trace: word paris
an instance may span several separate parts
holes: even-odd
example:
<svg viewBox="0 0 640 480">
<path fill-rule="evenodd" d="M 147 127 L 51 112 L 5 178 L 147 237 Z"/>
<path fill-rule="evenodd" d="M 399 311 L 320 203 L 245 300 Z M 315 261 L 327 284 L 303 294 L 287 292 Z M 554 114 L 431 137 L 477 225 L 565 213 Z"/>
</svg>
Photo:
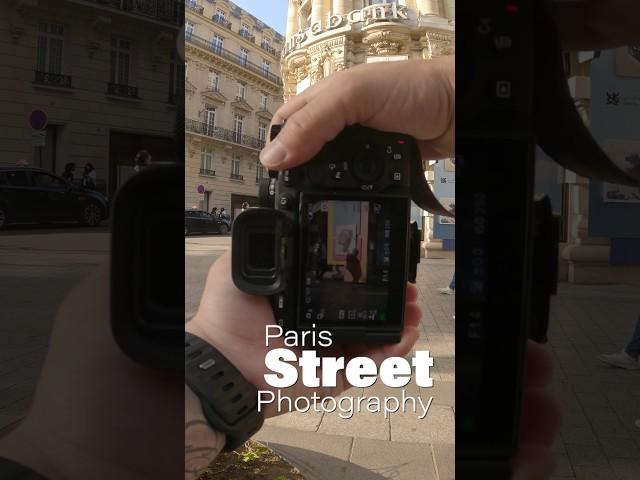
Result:
<svg viewBox="0 0 640 480">
<path fill-rule="evenodd" d="M 331 333 L 327 331 L 316 332 L 313 324 L 313 330 L 300 333 L 289 331 L 285 334 L 280 326 L 270 325 L 265 328 L 265 347 L 272 347 L 265 356 L 265 365 L 270 372 L 263 375 L 266 383 L 275 389 L 287 389 L 296 385 L 300 378 L 303 386 L 310 389 L 341 387 L 342 391 L 350 386 L 362 388 L 371 387 L 379 378 L 384 385 L 394 388 L 401 388 L 408 385 L 415 369 L 415 382 L 417 386 L 427 388 L 434 386 L 429 370 L 434 364 L 434 360 L 428 351 L 416 351 L 411 361 L 401 357 L 390 357 L 383 360 L 379 366 L 369 357 L 359 356 L 346 361 L 344 356 L 338 357 L 320 355 L 314 350 L 302 350 L 300 355 L 286 347 L 328 347 L 332 345 Z M 384 410 L 385 417 L 390 413 L 400 410 L 406 411 L 411 404 L 413 412 L 418 412 L 418 405 L 422 410 L 421 418 L 426 417 L 432 398 L 425 404 L 422 397 L 409 397 L 403 388 L 400 401 L 394 397 L 359 397 L 359 401 L 351 400 L 336 400 L 331 397 L 320 398 L 311 389 L 308 395 L 300 396 L 295 399 L 285 396 L 278 390 L 277 401 L 279 411 L 288 411 L 295 410 L 305 412 L 319 403 L 322 410 L 329 411 L 340 409 L 342 418 L 350 418 L 355 410 L 361 411 L 365 402 L 365 408 L 371 412 Z M 258 410 L 262 411 L 263 405 L 276 402 L 276 394 L 269 390 L 260 390 L 258 394 Z M 276 345 L 271 345 L 271 340 L 276 340 Z M 282 407 L 287 402 L 289 407 Z M 343 406 L 349 404 L 348 409 Z"/>
<path fill-rule="evenodd" d="M 285 51 L 293 50 L 297 48 L 308 39 L 308 31 L 313 37 L 326 31 L 339 28 L 346 24 L 353 24 L 365 22 L 369 20 L 374 21 L 389 21 L 408 20 L 409 18 L 407 6 L 390 3 L 372 5 L 359 10 L 354 10 L 344 15 L 328 14 L 324 29 L 321 21 L 317 21 L 311 24 L 308 30 L 299 32 L 293 35 L 286 44 Z"/>
</svg>

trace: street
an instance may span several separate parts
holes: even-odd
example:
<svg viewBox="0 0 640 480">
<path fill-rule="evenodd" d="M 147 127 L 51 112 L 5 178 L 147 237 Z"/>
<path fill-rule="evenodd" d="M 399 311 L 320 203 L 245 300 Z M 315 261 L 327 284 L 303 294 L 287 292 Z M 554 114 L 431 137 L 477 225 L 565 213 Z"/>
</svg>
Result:
<svg viewBox="0 0 640 480">
<path fill-rule="evenodd" d="M 46 352 L 53 320 L 58 307 L 67 294 L 95 267 L 108 258 L 109 246 L 109 236 L 107 227 L 91 229 L 81 227 L 60 225 L 47 228 L 31 226 L 10 227 L 0 233 L 0 304 L 2 308 L 0 328 L 0 434 L 12 428 L 27 412 Z"/>
</svg>

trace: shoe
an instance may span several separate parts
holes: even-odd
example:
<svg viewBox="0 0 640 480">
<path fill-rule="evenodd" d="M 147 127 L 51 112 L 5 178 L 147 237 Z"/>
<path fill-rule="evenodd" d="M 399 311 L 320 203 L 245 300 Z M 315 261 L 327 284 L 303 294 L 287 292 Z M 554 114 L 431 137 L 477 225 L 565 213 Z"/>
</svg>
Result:
<svg viewBox="0 0 640 480">
<path fill-rule="evenodd" d="M 450 288 L 451 287 L 445 287 L 443 288 L 438 288 L 437 291 L 442 294 L 449 295 L 455 295 L 455 290 Z"/>
<path fill-rule="evenodd" d="M 638 360 L 633 358 L 624 351 L 612 354 L 606 354 L 600 355 L 596 358 L 609 365 L 616 367 L 632 370 L 640 369 L 640 364 Z"/>
</svg>

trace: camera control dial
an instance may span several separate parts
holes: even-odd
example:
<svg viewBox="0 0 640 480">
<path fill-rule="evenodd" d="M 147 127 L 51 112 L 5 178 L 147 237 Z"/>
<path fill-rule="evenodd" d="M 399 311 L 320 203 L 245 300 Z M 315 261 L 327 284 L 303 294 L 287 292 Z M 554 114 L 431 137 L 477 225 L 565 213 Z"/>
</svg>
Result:
<svg viewBox="0 0 640 480">
<path fill-rule="evenodd" d="M 351 163 L 352 173 L 356 179 L 364 183 L 369 184 L 376 182 L 383 174 L 385 169 L 385 159 L 380 155 L 375 146 L 369 143 L 364 143 L 357 146 L 353 153 L 353 159 Z"/>
</svg>

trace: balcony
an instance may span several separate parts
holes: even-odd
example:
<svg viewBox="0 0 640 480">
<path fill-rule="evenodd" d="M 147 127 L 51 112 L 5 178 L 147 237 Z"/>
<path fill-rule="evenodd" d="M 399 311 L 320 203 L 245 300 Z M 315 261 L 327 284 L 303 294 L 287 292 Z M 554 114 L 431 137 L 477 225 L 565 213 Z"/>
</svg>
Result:
<svg viewBox="0 0 640 480">
<path fill-rule="evenodd" d="M 255 43 L 255 36 L 250 34 L 251 33 L 247 30 L 240 29 L 238 33 L 242 37 L 253 43 Z"/>
<path fill-rule="evenodd" d="M 217 43 L 212 42 L 196 35 L 191 35 L 186 37 L 187 41 L 214 53 L 222 58 L 241 66 L 262 77 L 263 77 L 281 87 L 282 83 L 280 77 L 264 69 L 260 66 L 250 61 L 244 59 L 239 55 L 223 48 Z"/>
<path fill-rule="evenodd" d="M 38 84 L 63 88 L 72 88 L 72 81 L 71 76 L 40 71 L 35 71 L 35 76 L 34 83 Z"/>
<path fill-rule="evenodd" d="M 193 0 L 186 0 L 185 4 L 186 8 L 187 8 L 199 14 L 203 14 L 204 8 L 204 6 L 200 5 L 198 5 L 197 1 Z"/>
<path fill-rule="evenodd" d="M 138 88 L 128 85 L 112 83 L 108 83 L 107 94 L 117 96 L 123 97 L 127 98 L 138 99 Z"/>
<path fill-rule="evenodd" d="M 257 138 L 247 135 L 245 135 L 240 132 L 223 128 L 206 123 L 191 119 L 186 119 L 185 124 L 186 131 L 225 141 L 257 150 L 264 148 L 264 141 L 262 141 Z"/>
<path fill-rule="evenodd" d="M 213 170 L 200 168 L 199 170 L 199 174 L 203 176 L 215 177 L 216 175 L 215 171 Z"/>
<path fill-rule="evenodd" d="M 261 48 L 267 51 L 272 54 L 272 55 L 277 56 L 276 49 L 270 46 L 270 44 L 266 42 L 262 42 L 260 45 Z"/>
<path fill-rule="evenodd" d="M 231 23 L 231 22 L 227 20 L 223 17 L 217 14 L 212 15 L 212 20 L 217 23 L 229 29 L 231 29 L 232 24 Z"/>
<path fill-rule="evenodd" d="M 182 24 L 184 20 L 184 15 L 182 7 L 183 2 L 180 0 L 87 0 L 93 3 L 114 9 L 169 23 L 176 25 Z M 192 1 L 187 1 L 187 3 L 197 3 Z"/>
<path fill-rule="evenodd" d="M 244 180 L 243 175 L 232 173 L 230 175 L 230 179 L 235 180 L 242 181 Z"/>
</svg>

